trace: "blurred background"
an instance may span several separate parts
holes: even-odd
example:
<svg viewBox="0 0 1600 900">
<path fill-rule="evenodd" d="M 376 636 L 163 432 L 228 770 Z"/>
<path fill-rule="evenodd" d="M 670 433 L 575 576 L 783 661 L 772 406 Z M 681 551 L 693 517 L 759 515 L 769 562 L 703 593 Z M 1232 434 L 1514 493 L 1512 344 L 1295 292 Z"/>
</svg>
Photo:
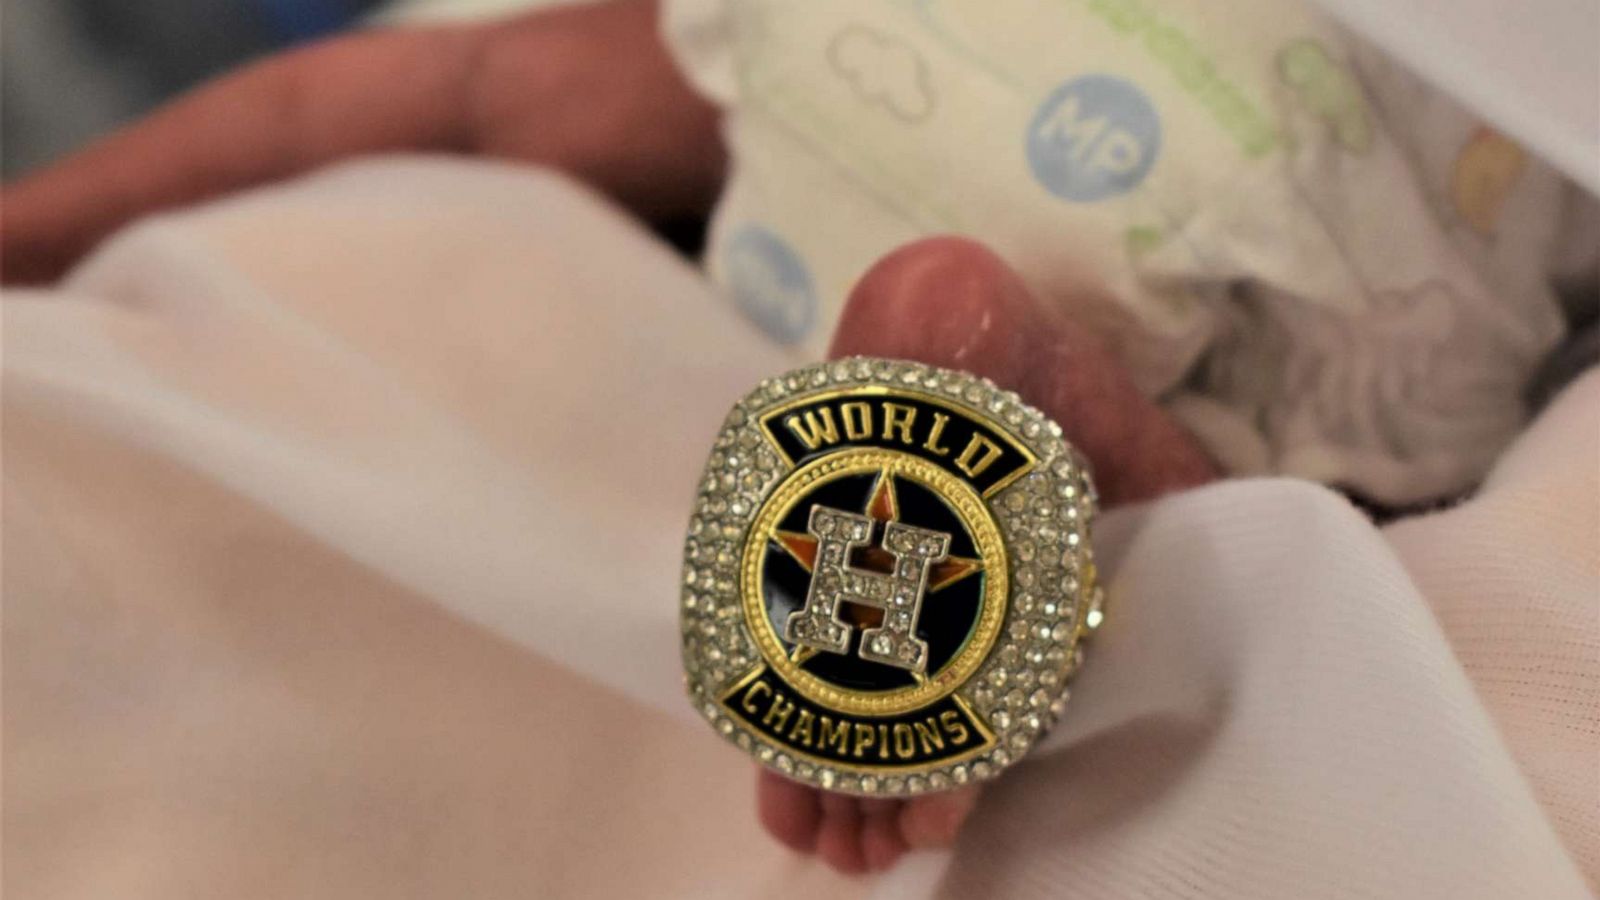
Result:
<svg viewBox="0 0 1600 900">
<path fill-rule="evenodd" d="M 537 0 L 4 0 L 0 44 L 0 173 L 8 180 L 48 162 L 141 115 L 165 99 L 227 69 L 272 51 L 345 29 L 399 20 L 439 20 L 499 15 L 527 7 L 555 5 Z"/>
</svg>

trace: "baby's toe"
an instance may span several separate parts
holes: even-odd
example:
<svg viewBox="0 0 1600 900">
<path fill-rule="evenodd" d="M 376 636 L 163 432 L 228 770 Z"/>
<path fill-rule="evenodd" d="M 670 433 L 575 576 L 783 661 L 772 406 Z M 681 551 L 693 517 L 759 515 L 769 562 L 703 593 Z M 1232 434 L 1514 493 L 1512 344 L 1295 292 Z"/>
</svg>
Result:
<svg viewBox="0 0 1600 900">
<path fill-rule="evenodd" d="M 784 778 L 770 771 L 759 770 L 757 792 L 759 817 L 766 830 L 781 843 L 799 852 L 808 853 L 815 849 L 822 815 L 819 791 Z"/>
<path fill-rule="evenodd" d="M 952 845 L 960 828 L 975 805 L 979 794 L 978 786 L 970 786 L 953 791 L 916 797 L 906 802 L 898 817 L 901 834 L 908 847 L 923 849 L 948 847 Z"/>
<path fill-rule="evenodd" d="M 868 867 L 876 871 L 886 870 L 894 864 L 908 849 L 900 828 L 899 819 L 904 803 L 892 800 L 862 800 L 861 840 L 864 859 Z"/>
<path fill-rule="evenodd" d="M 866 871 L 867 865 L 861 839 L 862 818 L 858 799 L 844 795 L 821 793 L 822 820 L 819 828 L 816 848 L 819 856 L 834 869 L 849 874 L 856 874 Z"/>
</svg>

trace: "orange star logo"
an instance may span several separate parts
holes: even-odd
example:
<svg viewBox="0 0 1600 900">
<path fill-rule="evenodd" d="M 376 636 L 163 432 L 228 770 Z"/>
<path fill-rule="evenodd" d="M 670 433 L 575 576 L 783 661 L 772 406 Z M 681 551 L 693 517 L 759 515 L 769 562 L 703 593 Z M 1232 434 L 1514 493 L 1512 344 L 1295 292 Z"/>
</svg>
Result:
<svg viewBox="0 0 1600 900">
<path fill-rule="evenodd" d="M 925 594 L 933 594 L 981 570 L 984 566 L 981 560 L 963 557 L 949 556 L 931 566 Z M 892 476 L 881 471 L 866 505 L 865 514 L 879 524 L 898 521 L 900 512 Z M 818 538 L 808 533 L 775 529 L 771 536 L 773 541 L 798 563 L 808 574 L 813 574 L 818 550 Z M 854 549 L 850 563 L 857 568 L 886 573 L 891 572 L 894 562 L 893 555 L 875 544 L 869 547 Z M 853 626 L 874 627 L 882 623 L 883 610 L 846 603 L 840 611 L 843 618 Z M 796 647 L 791 657 L 799 663 L 818 652 L 808 648 Z"/>
</svg>

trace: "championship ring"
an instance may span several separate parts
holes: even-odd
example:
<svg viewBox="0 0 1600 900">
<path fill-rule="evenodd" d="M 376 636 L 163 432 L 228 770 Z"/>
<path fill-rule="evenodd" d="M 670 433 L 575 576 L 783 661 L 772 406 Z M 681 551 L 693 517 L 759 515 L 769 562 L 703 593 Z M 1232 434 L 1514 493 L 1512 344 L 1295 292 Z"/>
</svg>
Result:
<svg viewBox="0 0 1600 900">
<path fill-rule="evenodd" d="M 1029 750 L 1062 714 L 1085 635 L 1099 623 L 1101 601 L 1089 539 L 1096 500 L 1087 467 L 1055 423 L 994 383 L 960 372 L 905 362 L 852 357 L 805 368 L 765 381 L 735 406 L 718 435 L 702 479 L 686 538 L 681 605 L 682 650 L 691 700 L 717 731 L 783 776 L 832 791 L 861 795 L 908 796 L 990 778 Z"/>
</svg>

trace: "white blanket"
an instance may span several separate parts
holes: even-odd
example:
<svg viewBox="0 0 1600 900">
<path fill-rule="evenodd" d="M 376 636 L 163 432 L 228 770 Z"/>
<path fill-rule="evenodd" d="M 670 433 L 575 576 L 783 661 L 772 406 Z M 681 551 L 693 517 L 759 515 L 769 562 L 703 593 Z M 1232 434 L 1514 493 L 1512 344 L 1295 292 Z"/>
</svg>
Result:
<svg viewBox="0 0 1600 900">
<path fill-rule="evenodd" d="M 10 292 L 4 302 L 6 885 L 17 897 L 418 897 L 850 895 L 1561 898 L 1590 896 L 1600 852 L 1600 375 L 1576 383 L 1501 462 L 1479 498 L 1380 532 L 1330 491 L 1285 479 L 1226 483 L 1103 520 L 1113 605 L 1060 733 L 988 792 L 954 853 L 915 857 L 883 879 L 848 881 L 781 851 L 754 826 L 750 765 L 694 719 L 681 695 L 675 616 L 681 534 L 701 457 L 726 405 L 756 379 L 797 361 L 762 338 L 690 268 L 601 203 L 551 174 L 455 161 L 405 159 L 364 163 L 126 231 L 54 292 Z"/>
</svg>

